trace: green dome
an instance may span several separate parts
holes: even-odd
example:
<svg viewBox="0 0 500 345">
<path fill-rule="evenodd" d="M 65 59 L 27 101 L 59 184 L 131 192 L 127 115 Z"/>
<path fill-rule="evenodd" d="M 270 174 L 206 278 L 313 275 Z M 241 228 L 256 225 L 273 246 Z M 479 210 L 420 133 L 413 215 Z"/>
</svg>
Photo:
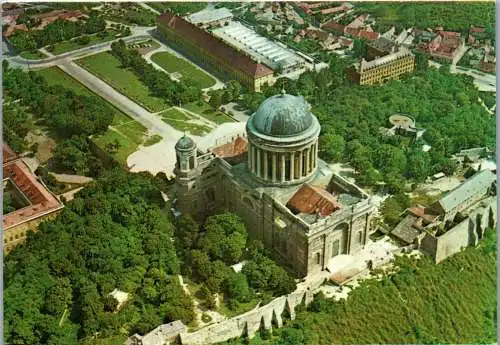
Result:
<svg viewBox="0 0 500 345">
<path fill-rule="evenodd" d="M 287 94 L 283 94 L 273 96 L 264 101 L 253 115 L 251 120 L 255 129 L 262 134 L 270 136 L 293 136 L 303 132 L 310 128 L 313 123 L 313 117 L 310 111 L 310 107 L 304 98 Z"/>
<path fill-rule="evenodd" d="M 181 151 L 192 151 L 196 146 L 193 140 L 189 137 L 185 135 L 179 139 L 175 146 L 175 149 Z"/>
</svg>

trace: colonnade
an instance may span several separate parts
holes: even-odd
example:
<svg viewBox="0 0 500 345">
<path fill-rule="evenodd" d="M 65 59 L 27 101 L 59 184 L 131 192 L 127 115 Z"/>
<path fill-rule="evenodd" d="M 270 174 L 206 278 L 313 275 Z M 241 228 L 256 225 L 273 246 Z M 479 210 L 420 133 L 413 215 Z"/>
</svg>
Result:
<svg viewBox="0 0 500 345">
<path fill-rule="evenodd" d="M 292 182 L 307 177 L 317 168 L 318 144 L 316 141 L 303 149 L 291 152 L 284 152 L 268 151 L 249 142 L 248 147 L 248 167 L 251 172 L 259 178 L 273 182 Z"/>
</svg>

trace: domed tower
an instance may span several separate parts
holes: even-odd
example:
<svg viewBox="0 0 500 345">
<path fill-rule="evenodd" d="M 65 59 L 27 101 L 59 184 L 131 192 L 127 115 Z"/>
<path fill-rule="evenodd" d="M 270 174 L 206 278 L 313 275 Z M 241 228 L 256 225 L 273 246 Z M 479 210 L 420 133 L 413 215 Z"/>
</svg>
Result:
<svg viewBox="0 0 500 345">
<path fill-rule="evenodd" d="M 178 176 L 187 174 L 190 171 L 196 169 L 197 165 L 197 149 L 196 145 L 192 139 L 184 134 L 184 136 L 179 139 L 175 146 L 176 154 L 176 161 L 175 174 Z"/>
<path fill-rule="evenodd" d="M 195 143 L 191 138 L 186 135 L 179 139 L 175 146 L 176 154 L 176 165 L 174 170 L 176 177 L 176 189 L 177 201 L 176 208 L 183 213 L 188 213 L 196 217 L 197 213 L 199 194 L 198 190 L 195 188 L 197 179 L 200 175 L 197 158 L 197 148 Z"/>
<path fill-rule="evenodd" d="M 284 186 L 302 183 L 310 179 L 316 171 L 318 163 L 318 137 L 321 129 L 318 120 L 310 111 L 310 106 L 303 97 L 290 95 L 283 92 L 281 95 L 272 96 L 263 102 L 257 110 L 249 119 L 246 126 L 248 139 L 248 170 L 261 182 L 268 185 Z"/>
</svg>

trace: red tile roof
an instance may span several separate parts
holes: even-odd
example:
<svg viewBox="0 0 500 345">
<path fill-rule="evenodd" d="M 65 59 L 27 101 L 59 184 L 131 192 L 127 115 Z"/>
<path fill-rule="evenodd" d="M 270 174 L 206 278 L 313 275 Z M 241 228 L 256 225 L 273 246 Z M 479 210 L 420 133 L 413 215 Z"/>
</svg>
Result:
<svg viewBox="0 0 500 345">
<path fill-rule="evenodd" d="M 55 211 L 61 209 L 63 206 L 37 179 L 22 160 L 18 160 L 9 162 L 3 164 L 3 179 L 9 178 L 17 187 L 30 201 L 30 205 L 19 209 L 4 215 L 3 216 L 3 227 L 4 231 L 12 227 Z"/>
<path fill-rule="evenodd" d="M 3 147 L 3 163 L 5 163 L 15 159 L 17 156 L 15 152 L 6 144 L 4 142 Z"/>
<path fill-rule="evenodd" d="M 21 30 L 27 32 L 28 30 L 27 26 L 24 24 L 19 24 L 17 25 L 9 26 L 3 34 L 3 36 L 8 38 L 9 37 L 15 33 L 16 31 Z"/>
<path fill-rule="evenodd" d="M 358 33 L 357 37 L 365 38 L 369 40 L 375 40 L 379 38 L 380 34 L 378 32 L 362 30 Z"/>
<path fill-rule="evenodd" d="M 481 33 L 485 32 L 485 28 L 483 27 L 477 27 L 473 26 L 470 28 L 470 32 L 475 33 Z"/>
<path fill-rule="evenodd" d="M 340 33 L 344 33 L 345 28 L 346 27 L 332 20 L 328 22 L 322 26 L 323 29 L 327 29 L 339 32 Z"/>
<path fill-rule="evenodd" d="M 213 148 L 213 153 L 217 156 L 222 158 L 226 158 L 238 156 L 247 152 L 248 148 L 248 143 L 245 139 L 239 136 L 234 140 L 226 144 L 220 146 L 214 149 Z"/>
<path fill-rule="evenodd" d="M 314 214 L 318 213 L 323 216 L 327 216 L 341 208 L 341 206 L 336 197 L 324 189 L 316 186 L 312 186 L 306 183 L 298 190 L 288 202 L 287 206 L 293 211 L 300 213 Z"/>
<path fill-rule="evenodd" d="M 255 62 L 249 57 L 238 51 L 204 30 L 188 22 L 181 17 L 177 16 L 171 12 L 166 12 L 158 17 L 157 22 L 160 25 L 168 28 L 176 32 L 185 39 L 190 41 L 198 47 L 202 52 L 206 52 L 223 60 L 230 65 L 247 75 L 257 78 L 273 74 L 272 70 L 260 63 Z"/>
</svg>

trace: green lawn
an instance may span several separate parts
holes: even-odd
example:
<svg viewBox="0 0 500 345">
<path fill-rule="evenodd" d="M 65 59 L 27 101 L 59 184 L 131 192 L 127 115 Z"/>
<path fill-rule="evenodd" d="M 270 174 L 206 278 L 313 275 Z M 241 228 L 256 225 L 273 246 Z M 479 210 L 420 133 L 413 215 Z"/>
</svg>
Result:
<svg viewBox="0 0 500 345">
<path fill-rule="evenodd" d="M 161 141 L 162 140 L 162 136 L 158 135 L 154 135 L 152 136 L 147 138 L 144 143 L 143 145 L 146 146 L 151 146 Z"/>
<path fill-rule="evenodd" d="M 190 122 L 193 121 L 193 117 L 190 117 L 178 110 L 174 108 L 170 108 L 159 114 L 163 121 L 167 123 L 176 129 L 183 132 L 187 131 L 194 135 L 199 136 L 203 135 L 211 131 L 211 128 L 206 126 Z"/>
<path fill-rule="evenodd" d="M 153 61 L 170 73 L 178 72 L 184 77 L 192 79 L 198 82 L 201 88 L 207 88 L 215 85 L 216 81 L 210 76 L 204 72 L 199 69 L 195 67 L 190 63 L 183 59 L 177 57 L 167 52 L 160 52 L 152 55 L 151 57 L 152 61 Z"/>
<path fill-rule="evenodd" d="M 196 102 L 191 102 L 184 105 L 182 107 L 197 114 L 217 124 L 220 124 L 228 122 L 236 122 L 231 117 L 219 111 L 215 111 L 210 105 L 204 102 L 201 106 Z"/>
<path fill-rule="evenodd" d="M 148 87 L 142 83 L 139 79 L 131 70 L 120 67 L 120 62 L 109 52 L 102 53 L 86 57 L 78 61 L 78 64 L 97 76 L 115 89 L 152 112 L 158 112 L 170 106 L 165 100 L 151 95 Z"/>
<path fill-rule="evenodd" d="M 108 111 L 113 112 L 114 116 L 111 128 L 107 132 L 100 136 L 96 136 L 91 139 L 105 152 L 108 144 L 115 144 L 115 138 L 118 143 L 120 148 L 115 152 L 111 152 L 110 155 L 123 165 L 126 165 L 126 158 L 132 153 L 136 151 L 138 146 L 142 144 L 144 140 L 144 136 L 146 132 L 146 128 L 110 104 L 103 100 L 106 107 L 103 111 Z M 55 67 L 45 69 L 34 72 L 41 75 L 45 78 L 49 85 L 61 85 L 66 88 L 71 90 L 80 95 L 91 96 L 96 94 L 58 68 Z"/>
<path fill-rule="evenodd" d="M 19 55 L 24 58 L 30 60 L 38 60 L 46 58 L 47 56 L 46 54 L 40 51 L 36 50 L 37 51 L 25 51 L 20 53 Z"/>
<path fill-rule="evenodd" d="M 78 49 L 109 41 L 110 41 L 119 37 L 116 36 L 118 32 L 113 30 L 108 30 L 110 31 L 106 31 L 106 36 L 100 37 L 97 35 L 89 35 L 90 40 L 88 44 L 81 45 L 77 43 L 77 38 L 71 40 L 60 42 L 54 45 L 54 50 L 50 53 L 57 55 Z"/>
<path fill-rule="evenodd" d="M 83 85 L 73 78 L 57 67 L 51 67 L 45 69 L 37 70 L 35 73 L 43 76 L 49 85 L 60 85 L 67 89 L 71 90 L 77 94 L 82 95 L 91 96 L 95 94 Z"/>
<path fill-rule="evenodd" d="M 100 148 L 107 152 L 122 165 L 126 166 L 126 160 L 129 155 L 137 150 L 138 146 L 144 143 L 144 139 L 146 132 L 146 128 L 134 120 L 133 120 L 124 114 L 123 115 L 114 117 L 113 122 L 107 132 L 100 136 L 94 136 L 92 139 Z M 108 151 L 108 145 L 117 143 L 119 145 L 117 151 Z"/>
</svg>

